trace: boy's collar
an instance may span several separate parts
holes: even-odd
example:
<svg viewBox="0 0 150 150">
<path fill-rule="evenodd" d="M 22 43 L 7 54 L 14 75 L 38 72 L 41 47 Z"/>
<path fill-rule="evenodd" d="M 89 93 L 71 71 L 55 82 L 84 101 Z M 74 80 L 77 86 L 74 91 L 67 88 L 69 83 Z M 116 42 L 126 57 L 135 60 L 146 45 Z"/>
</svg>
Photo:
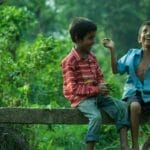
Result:
<svg viewBox="0 0 150 150">
<path fill-rule="evenodd" d="M 142 48 L 140 49 L 131 49 L 134 50 L 134 55 L 142 55 L 143 52 Z"/>
<path fill-rule="evenodd" d="M 80 54 L 75 48 L 72 48 L 72 50 L 74 53 L 74 55 L 78 61 L 79 60 L 84 59 Z M 89 53 L 88 57 L 86 58 L 88 58 L 91 53 Z"/>
</svg>

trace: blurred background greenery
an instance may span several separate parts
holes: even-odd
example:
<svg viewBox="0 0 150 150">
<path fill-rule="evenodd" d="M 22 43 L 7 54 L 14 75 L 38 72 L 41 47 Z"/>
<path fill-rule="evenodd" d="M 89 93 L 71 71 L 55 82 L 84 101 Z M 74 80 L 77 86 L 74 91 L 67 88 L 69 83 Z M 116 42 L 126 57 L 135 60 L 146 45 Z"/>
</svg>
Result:
<svg viewBox="0 0 150 150">
<path fill-rule="evenodd" d="M 97 24 L 98 28 L 96 43 L 93 50 L 97 57 L 105 76 L 106 81 L 113 86 L 113 91 L 111 94 L 121 100 L 122 88 L 127 76 L 114 76 L 111 72 L 109 56 L 109 52 L 102 46 L 101 41 L 104 37 L 110 37 L 114 39 L 119 57 L 123 55 L 130 48 L 140 47 L 137 41 L 137 35 L 140 24 L 149 19 L 150 13 L 150 4 L 149 0 L 138 0 L 134 1 L 124 0 L 72 0 L 17 0 L 1 0 L 0 3 L 0 107 L 25 107 L 48 108 L 66 108 L 70 107 L 70 103 L 64 97 L 62 91 L 62 75 L 60 65 L 61 61 L 70 50 L 73 45 L 68 34 L 68 28 L 69 24 L 74 17 L 79 16 L 87 17 L 91 19 Z M 69 126 L 61 125 L 6 125 L 2 124 L 0 127 L 0 150 L 27 150 L 84 150 L 85 148 L 84 141 L 84 137 L 87 127 L 86 125 L 73 125 Z M 97 145 L 96 150 L 119 150 L 119 142 L 118 135 L 114 126 L 102 126 L 100 136 L 101 134 L 101 140 Z M 144 142 L 146 134 L 150 129 L 148 126 L 143 126 L 140 130 L 140 145 Z M 131 141 L 130 134 L 129 135 L 129 141 Z"/>
</svg>

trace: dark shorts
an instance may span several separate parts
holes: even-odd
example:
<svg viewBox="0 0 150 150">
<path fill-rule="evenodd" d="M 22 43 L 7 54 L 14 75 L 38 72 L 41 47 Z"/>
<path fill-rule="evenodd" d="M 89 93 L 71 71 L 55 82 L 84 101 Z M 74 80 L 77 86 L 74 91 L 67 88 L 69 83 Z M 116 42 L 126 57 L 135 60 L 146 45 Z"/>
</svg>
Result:
<svg viewBox="0 0 150 150">
<path fill-rule="evenodd" d="M 135 96 L 129 97 L 123 100 L 124 101 L 125 101 L 129 104 L 133 102 L 139 102 L 141 104 L 142 110 L 146 111 L 150 110 L 150 102 L 145 103 L 142 98 L 141 93 L 138 91 L 137 91 Z"/>
</svg>

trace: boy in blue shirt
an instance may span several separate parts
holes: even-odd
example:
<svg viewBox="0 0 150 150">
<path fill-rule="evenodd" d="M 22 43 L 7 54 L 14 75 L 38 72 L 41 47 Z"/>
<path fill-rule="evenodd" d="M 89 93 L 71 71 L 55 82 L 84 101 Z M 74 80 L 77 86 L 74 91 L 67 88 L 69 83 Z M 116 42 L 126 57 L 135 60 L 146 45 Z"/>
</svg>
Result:
<svg viewBox="0 0 150 150">
<path fill-rule="evenodd" d="M 135 150 L 139 150 L 138 138 L 139 134 L 139 123 L 141 111 L 144 110 L 150 111 L 150 21 L 146 21 L 148 22 L 143 23 L 139 29 L 138 38 L 138 42 L 142 45 L 141 49 L 131 49 L 122 57 L 117 61 L 115 51 L 115 45 L 113 41 L 109 39 L 105 38 L 103 41 L 103 45 L 110 50 L 111 58 L 111 62 L 112 70 L 114 74 L 118 73 L 122 74 L 126 73 L 128 74 L 128 78 L 126 82 L 124 87 L 123 100 L 127 101 L 129 104 L 130 117 L 131 125 L 132 145 L 132 149 Z M 147 148 L 143 146 L 143 150 L 149 149 Z"/>
</svg>

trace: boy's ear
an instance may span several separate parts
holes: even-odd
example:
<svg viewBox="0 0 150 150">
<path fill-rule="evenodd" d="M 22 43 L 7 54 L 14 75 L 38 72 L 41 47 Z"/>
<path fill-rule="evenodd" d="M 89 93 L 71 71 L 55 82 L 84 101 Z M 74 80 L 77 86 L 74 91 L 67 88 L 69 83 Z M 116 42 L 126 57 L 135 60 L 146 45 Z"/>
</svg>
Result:
<svg viewBox="0 0 150 150">
<path fill-rule="evenodd" d="M 75 37 L 75 41 L 79 41 L 79 39 L 76 35 Z"/>
<path fill-rule="evenodd" d="M 75 37 L 75 41 L 79 40 L 78 39 L 76 35 Z"/>
<path fill-rule="evenodd" d="M 80 39 L 76 36 L 75 35 L 75 40 L 76 42 L 80 42 L 82 40 Z"/>
</svg>

